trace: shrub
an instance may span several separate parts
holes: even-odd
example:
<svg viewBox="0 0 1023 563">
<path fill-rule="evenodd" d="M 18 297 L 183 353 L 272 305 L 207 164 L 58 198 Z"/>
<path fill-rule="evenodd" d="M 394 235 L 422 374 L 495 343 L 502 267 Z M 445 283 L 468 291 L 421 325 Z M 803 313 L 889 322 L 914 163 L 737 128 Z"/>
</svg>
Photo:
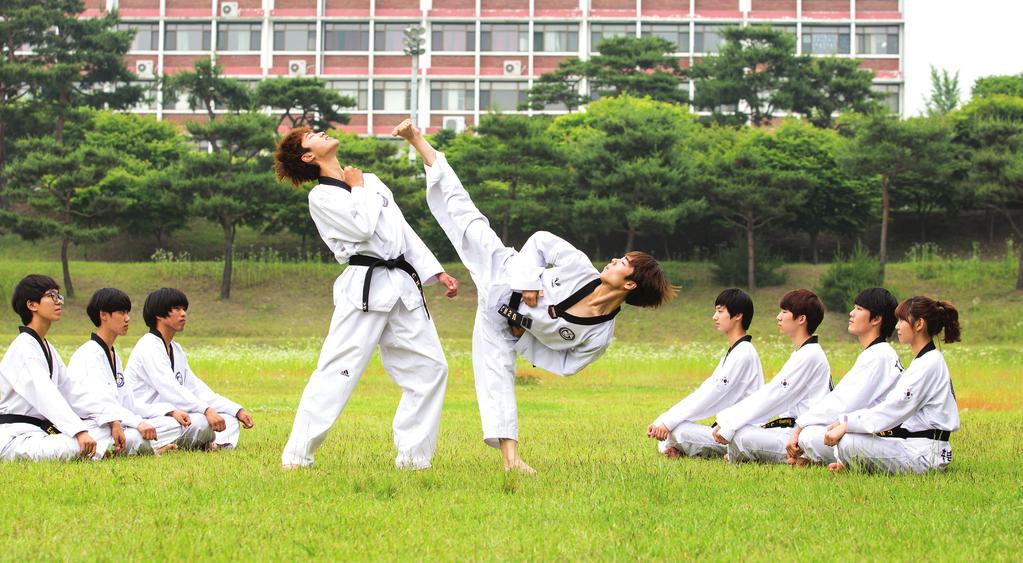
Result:
<svg viewBox="0 0 1023 563">
<path fill-rule="evenodd" d="M 881 276 L 879 260 L 873 256 L 862 245 L 857 244 L 852 253 L 847 257 L 838 256 L 821 278 L 817 293 L 827 308 L 832 311 L 849 311 L 853 306 L 853 301 L 860 291 L 867 288 L 881 286 L 883 281 Z"/>
<path fill-rule="evenodd" d="M 713 274 L 716 281 L 722 284 L 732 286 L 747 286 L 747 262 L 748 254 L 745 240 L 740 239 L 730 246 L 720 251 L 714 263 Z M 754 242 L 755 261 L 754 268 L 756 282 L 759 287 L 775 286 L 783 284 L 787 279 L 787 275 L 778 269 L 783 265 L 783 261 L 780 257 L 773 254 L 759 244 Z"/>
</svg>

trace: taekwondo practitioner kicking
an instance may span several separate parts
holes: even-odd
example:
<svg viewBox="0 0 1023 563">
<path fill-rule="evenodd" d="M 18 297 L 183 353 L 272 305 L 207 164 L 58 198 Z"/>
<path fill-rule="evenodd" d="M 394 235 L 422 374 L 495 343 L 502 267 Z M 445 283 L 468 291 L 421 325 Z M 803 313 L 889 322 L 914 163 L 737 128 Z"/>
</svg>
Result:
<svg viewBox="0 0 1023 563">
<path fill-rule="evenodd" d="M 917 474 L 945 470 L 952 460 L 952 450 L 949 441 L 951 434 L 959 429 L 960 422 L 954 390 L 948 367 L 941 352 L 934 345 L 933 338 L 944 329 L 944 343 L 952 343 L 960 340 L 958 313 L 952 304 L 917 295 L 901 303 L 896 310 L 898 321 L 896 329 L 900 343 L 911 346 L 914 358 L 894 387 L 881 403 L 871 407 L 843 413 L 828 428 L 824 438 L 825 444 L 836 447 L 837 461 L 828 466 L 833 471 L 841 471 L 847 468 L 894 474 L 913 472 Z"/>
<path fill-rule="evenodd" d="M 159 288 L 148 295 L 143 307 L 143 319 L 150 330 L 136 342 L 125 368 L 126 385 L 130 386 L 136 403 L 152 404 L 169 403 L 175 410 L 173 415 L 184 429 L 177 445 L 189 449 L 233 449 L 238 445 L 240 425 L 247 429 L 253 426 L 253 419 L 242 406 L 214 392 L 191 370 L 183 349 L 173 338 L 184 330 L 187 320 L 188 299 L 183 292 L 172 288 Z"/>
<path fill-rule="evenodd" d="M 12 306 L 24 324 L 0 361 L 0 460 L 70 460 L 75 458 L 102 459 L 113 444 L 109 427 L 99 427 L 78 417 L 61 394 L 53 380 L 64 377 L 65 366 L 56 350 L 46 339 L 52 324 L 60 320 L 64 300 L 55 281 L 46 275 L 29 275 L 18 283 L 12 296 Z"/>
<path fill-rule="evenodd" d="M 274 155 L 278 180 L 289 179 L 296 187 L 307 181 L 319 182 L 308 195 L 310 213 L 320 235 L 339 263 L 348 265 L 333 285 L 334 312 L 317 364 L 303 392 L 288 441 L 281 456 L 283 468 L 289 469 L 313 465 L 314 455 L 343 410 L 378 345 L 383 368 L 403 391 L 393 422 L 394 445 L 397 451 L 395 462 L 399 469 L 429 469 L 436 446 L 442 403 L 447 383 L 447 364 L 421 288 L 440 281 L 450 299 L 457 295 L 458 281 L 447 275 L 434 256 L 406 221 L 391 191 L 377 176 L 349 167 L 342 169 L 337 156 L 338 139 L 300 127 L 282 138 Z"/>
<path fill-rule="evenodd" d="M 629 252 L 598 271 L 586 255 L 552 233 L 538 232 L 531 236 L 518 252 L 505 246 L 472 201 L 442 154 L 434 150 L 408 119 L 396 127 L 392 134 L 406 139 L 418 150 L 426 165 L 428 205 L 471 274 L 478 290 L 478 306 L 473 333 L 472 355 L 475 383 L 485 443 L 501 450 L 505 470 L 536 473 L 519 457 L 517 407 L 514 392 L 516 352 L 535 365 L 559 375 L 573 375 L 598 358 L 611 343 L 615 318 L 623 303 L 653 308 L 672 298 L 675 292 L 657 262 L 644 252 Z"/>
<path fill-rule="evenodd" d="M 752 461 L 783 463 L 787 460 L 785 445 L 795 421 L 808 407 L 831 391 L 832 384 L 828 362 L 816 336 L 811 336 L 823 320 L 824 307 L 819 298 L 809 290 L 797 289 L 784 294 L 780 302 L 781 311 L 777 317 L 780 332 L 790 338 L 796 348 L 772 381 L 741 401 L 719 413 L 716 420 L 718 426 L 711 432 L 717 442 L 728 446 L 727 459 L 733 463 Z"/>
<path fill-rule="evenodd" d="M 86 308 L 87 315 L 98 330 L 72 356 L 68 363 L 67 378 L 58 385 L 77 415 L 84 419 L 91 419 L 99 423 L 110 422 L 114 437 L 116 451 L 132 455 L 157 454 L 177 448 L 176 441 L 183 435 L 182 426 L 174 416 L 181 418 L 187 414 L 166 403 L 143 403 L 135 400 L 131 389 L 126 385 L 121 359 L 115 348 L 117 338 L 126 334 L 129 328 L 131 301 L 127 294 L 115 288 L 101 288 L 93 294 Z"/>
<path fill-rule="evenodd" d="M 874 406 L 881 402 L 897 382 L 903 371 L 898 355 L 887 341 L 894 331 L 896 323 L 895 310 L 898 303 L 894 296 L 884 288 L 870 288 L 859 293 L 855 299 L 853 310 L 849 313 L 848 332 L 858 338 L 862 350 L 852 367 L 830 393 L 815 403 L 795 421 L 795 426 L 786 445 L 787 462 L 792 465 L 803 465 L 811 463 L 828 465 L 835 462 L 834 448 L 824 444 L 825 427 L 844 413 Z"/>
<path fill-rule="evenodd" d="M 737 288 L 723 290 L 715 300 L 713 320 L 716 329 L 726 337 L 729 347 L 712 374 L 696 390 L 658 417 L 647 429 L 647 436 L 658 440 L 658 450 L 667 457 L 676 458 L 680 456 L 722 458 L 728 447 L 713 440 L 712 427 L 695 422 L 712 416 L 743 399 L 763 386 L 764 380 L 761 362 L 747 332 L 754 314 L 753 302 L 748 294 Z"/>
</svg>

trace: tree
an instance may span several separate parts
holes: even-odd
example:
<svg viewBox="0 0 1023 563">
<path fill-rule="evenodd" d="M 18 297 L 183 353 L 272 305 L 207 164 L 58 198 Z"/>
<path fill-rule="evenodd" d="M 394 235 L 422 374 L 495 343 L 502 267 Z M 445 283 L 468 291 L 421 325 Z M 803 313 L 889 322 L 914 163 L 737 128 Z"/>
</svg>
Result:
<svg viewBox="0 0 1023 563">
<path fill-rule="evenodd" d="M 944 68 L 939 72 L 932 64 L 930 68 L 931 80 L 931 95 L 924 98 L 928 115 L 935 116 L 945 115 L 957 108 L 960 103 L 959 71 L 952 75 Z"/>
<path fill-rule="evenodd" d="M 347 124 L 351 117 L 340 109 L 355 106 L 357 101 L 327 87 L 324 80 L 312 77 L 279 77 L 260 80 L 255 92 L 256 105 L 274 108 L 274 113 L 279 116 L 278 127 L 287 122 L 292 127 L 308 126 L 323 130 L 329 129 L 338 124 Z"/>
<path fill-rule="evenodd" d="M 181 71 L 174 75 L 162 77 L 164 96 L 169 99 L 176 99 L 182 95 L 186 96 L 191 111 L 201 110 L 205 111 L 209 120 L 217 118 L 216 110 L 221 109 L 236 113 L 250 108 L 252 101 L 252 94 L 247 86 L 239 80 L 224 77 L 220 66 L 207 59 L 199 59 L 193 65 L 193 71 Z"/>
<path fill-rule="evenodd" d="M 1016 75 L 995 75 L 983 77 L 977 79 L 972 89 L 972 97 L 987 97 L 997 95 L 1003 95 L 1019 97 L 1023 97 L 1023 73 Z"/>
<path fill-rule="evenodd" d="M 777 106 L 803 116 L 815 126 L 821 128 L 832 128 L 835 114 L 852 111 L 862 113 L 869 113 L 879 108 L 872 86 L 874 77 L 871 71 L 860 67 L 858 60 L 833 57 L 815 57 L 804 55 L 796 60 L 791 73 L 783 83 L 776 95 Z"/>
</svg>

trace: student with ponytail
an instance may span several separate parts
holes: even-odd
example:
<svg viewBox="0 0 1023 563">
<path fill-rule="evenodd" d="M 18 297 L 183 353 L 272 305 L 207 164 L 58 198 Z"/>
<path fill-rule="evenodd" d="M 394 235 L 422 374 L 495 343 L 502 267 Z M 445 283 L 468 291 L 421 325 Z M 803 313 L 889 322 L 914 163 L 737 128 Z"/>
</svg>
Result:
<svg viewBox="0 0 1023 563">
<path fill-rule="evenodd" d="M 944 343 L 958 342 L 960 338 L 958 312 L 951 303 L 917 295 L 901 303 L 896 310 L 897 323 L 896 328 L 900 343 L 911 346 L 914 359 L 885 400 L 876 406 L 847 413 L 829 426 L 825 436 L 825 443 L 836 448 L 837 462 L 828 467 L 835 472 L 850 468 L 886 473 L 922 473 L 945 469 L 953 459 L 949 441 L 951 434 L 959 429 L 960 421 L 952 382 L 946 362 L 934 343 L 934 337 L 944 331 Z"/>
</svg>

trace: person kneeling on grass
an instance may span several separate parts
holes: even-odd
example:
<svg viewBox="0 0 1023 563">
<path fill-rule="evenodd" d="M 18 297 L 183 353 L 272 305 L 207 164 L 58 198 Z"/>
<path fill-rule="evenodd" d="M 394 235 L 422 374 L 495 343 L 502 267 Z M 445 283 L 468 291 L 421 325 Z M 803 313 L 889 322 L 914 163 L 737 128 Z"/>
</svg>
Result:
<svg viewBox="0 0 1023 563">
<path fill-rule="evenodd" d="M 119 442 L 127 455 L 158 454 L 177 448 L 176 443 L 184 433 L 179 420 L 187 419 L 187 414 L 176 409 L 168 403 L 148 403 L 135 400 L 131 389 L 126 386 L 121 359 L 115 348 L 117 338 L 126 334 L 129 326 L 131 302 L 127 294 L 115 288 L 101 288 L 94 293 L 86 308 L 87 315 L 98 330 L 72 356 L 68 364 L 67 377 L 59 386 L 76 413 L 83 418 L 98 421 L 111 420 L 124 429 L 114 433 L 115 442 Z"/>
<path fill-rule="evenodd" d="M 780 312 L 777 317 L 780 332 L 789 337 L 796 349 L 772 381 L 741 401 L 719 413 L 713 435 L 718 443 L 728 445 L 728 460 L 733 463 L 752 461 L 782 463 L 786 461 L 785 444 L 795 420 L 813 404 L 832 389 L 829 366 L 824 352 L 813 333 L 824 318 L 824 305 L 814 293 L 804 288 L 787 292 L 780 300 Z"/>
<path fill-rule="evenodd" d="M 692 457 L 722 457 L 726 452 L 726 446 L 715 441 L 712 435 L 712 427 L 694 422 L 710 417 L 741 400 L 763 386 L 764 380 L 761 362 L 747 332 L 754 314 L 753 302 L 748 294 L 737 288 L 723 290 L 716 299 L 712 318 L 716 329 L 726 337 L 729 347 L 712 374 L 696 390 L 658 417 L 647 429 L 647 436 L 658 440 L 658 450 L 670 459 L 684 455 Z"/>
<path fill-rule="evenodd" d="M 952 451 L 949 441 L 951 434 L 959 429 L 960 421 L 954 389 L 948 367 L 941 352 L 936 348 L 932 338 L 944 330 L 944 343 L 952 343 L 961 340 L 958 313 L 953 304 L 917 295 L 901 303 L 896 310 L 898 321 L 896 329 L 900 343 L 911 346 L 914 358 L 895 386 L 880 404 L 873 407 L 844 413 L 828 427 L 823 440 L 827 446 L 835 446 L 837 461 L 828 466 L 833 472 L 855 467 L 867 471 L 895 474 L 912 472 L 917 474 L 946 469 L 952 460 Z"/>
<path fill-rule="evenodd" d="M 473 278 L 478 292 L 478 305 L 473 333 L 472 356 L 475 382 L 485 444 L 501 450 L 505 470 L 535 473 L 518 455 L 518 418 L 514 391 L 516 352 L 536 366 L 560 375 L 573 375 L 600 357 L 611 343 L 615 318 L 622 304 L 656 308 L 676 295 L 659 264 L 647 253 L 633 252 L 614 259 L 599 272 L 585 254 L 551 232 L 535 232 L 519 251 L 506 247 L 489 225 L 487 218 L 477 209 L 442 153 L 435 151 L 408 119 L 394 129 L 393 134 L 407 140 L 416 148 L 426 165 L 427 203 Z"/>
<path fill-rule="evenodd" d="M 78 457 L 102 459 L 113 444 L 110 427 L 101 427 L 78 417 L 57 388 L 53 378 L 64 378 L 65 366 L 56 350 L 46 339 L 52 324 L 60 320 L 64 299 L 55 280 L 46 275 L 29 275 L 18 283 L 12 296 L 12 306 L 24 324 L 0 361 L 0 460 L 27 459 L 37 461 L 53 459 L 70 460 Z"/>
<path fill-rule="evenodd" d="M 848 332 L 858 337 L 862 350 L 852 367 L 831 393 L 812 405 L 809 410 L 796 419 L 796 425 L 786 445 L 787 462 L 792 465 L 804 465 L 809 462 L 827 465 L 836 461 L 833 448 L 824 444 L 825 427 L 843 413 L 875 406 L 881 402 L 897 382 L 903 371 L 903 367 L 896 352 L 888 343 L 896 324 L 895 310 L 898 303 L 894 296 L 884 288 L 870 288 L 860 292 L 849 315 Z"/>
<path fill-rule="evenodd" d="M 190 368 L 183 349 L 173 338 L 184 329 L 187 319 L 188 300 L 184 293 L 174 288 L 161 288 L 148 295 L 143 308 L 143 319 L 150 330 L 138 340 L 129 358 L 125 372 L 136 401 L 144 403 L 168 403 L 177 410 L 186 412 L 186 416 L 178 419 L 184 429 L 180 444 L 184 448 L 231 449 L 237 446 L 240 433 L 239 424 L 247 429 L 253 426 L 253 419 L 242 406 L 212 391 Z"/>
</svg>

